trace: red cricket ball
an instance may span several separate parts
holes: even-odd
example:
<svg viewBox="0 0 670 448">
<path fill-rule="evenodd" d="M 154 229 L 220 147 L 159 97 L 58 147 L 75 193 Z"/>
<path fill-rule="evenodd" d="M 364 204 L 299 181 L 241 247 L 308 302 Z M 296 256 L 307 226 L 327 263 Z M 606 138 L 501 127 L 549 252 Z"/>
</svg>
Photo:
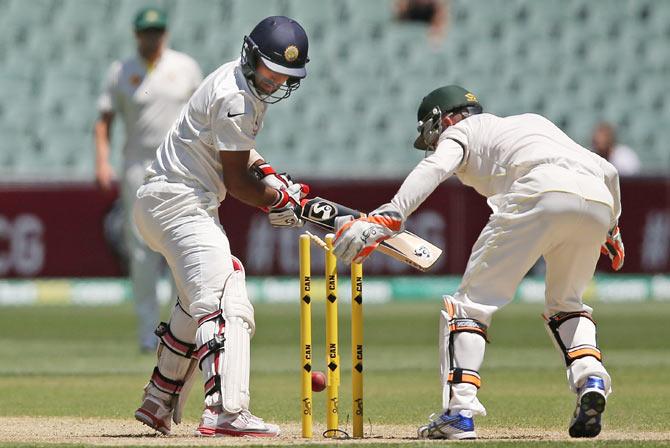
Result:
<svg viewBox="0 0 670 448">
<path fill-rule="evenodd" d="M 319 392 L 323 391 L 326 387 L 326 376 L 323 372 L 319 371 L 314 371 L 311 373 L 312 389 L 315 392 Z"/>
</svg>

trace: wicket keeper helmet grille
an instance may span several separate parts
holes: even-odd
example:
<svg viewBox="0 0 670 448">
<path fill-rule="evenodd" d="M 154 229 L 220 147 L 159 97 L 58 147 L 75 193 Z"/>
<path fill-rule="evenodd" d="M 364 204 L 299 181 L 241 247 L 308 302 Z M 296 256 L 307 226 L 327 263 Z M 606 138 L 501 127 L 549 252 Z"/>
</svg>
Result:
<svg viewBox="0 0 670 448">
<path fill-rule="evenodd" d="M 249 35 L 244 37 L 241 55 L 241 64 L 243 73 L 248 82 L 254 87 L 255 93 L 262 101 L 270 103 L 276 102 L 289 96 L 291 92 L 299 87 L 301 79 L 307 76 L 305 64 L 309 62 L 308 53 L 308 39 L 305 31 L 299 23 L 294 20 L 284 16 L 272 16 L 264 19 L 255 27 Z M 260 59 L 269 70 L 289 77 L 285 85 L 273 94 L 264 94 L 256 89 L 254 84 L 255 74 Z"/>
<path fill-rule="evenodd" d="M 442 118 L 452 112 L 462 110 L 467 116 L 482 113 L 483 109 L 476 96 L 467 90 L 459 86 L 453 85 L 448 85 L 434 90 L 424 97 L 418 109 L 417 116 L 418 123 L 417 128 L 419 135 L 414 143 L 414 147 L 421 150 L 434 150 L 436 142 L 443 130 Z"/>
</svg>

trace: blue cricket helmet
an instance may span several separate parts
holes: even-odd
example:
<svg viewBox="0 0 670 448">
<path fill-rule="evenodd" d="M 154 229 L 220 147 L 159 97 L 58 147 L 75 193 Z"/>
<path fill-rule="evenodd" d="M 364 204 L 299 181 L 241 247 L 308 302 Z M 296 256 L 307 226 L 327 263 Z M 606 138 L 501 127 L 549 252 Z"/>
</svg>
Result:
<svg viewBox="0 0 670 448">
<path fill-rule="evenodd" d="M 305 31 L 299 23 L 294 20 L 284 16 L 272 16 L 264 19 L 254 27 L 249 36 L 245 35 L 241 55 L 242 69 L 245 77 L 253 84 L 255 73 L 259 60 L 272 71 L 289 76 L 285 87 L 281 92 L 281 97 L 272 96 L 276 101 L 288 97 L 292 91 L 298 88 L 301 80 L 307 74 L 305 66 L 308 61 L 308 39 Z M 267 102 L 265 98 L 260 98 Z"/>
</svg>

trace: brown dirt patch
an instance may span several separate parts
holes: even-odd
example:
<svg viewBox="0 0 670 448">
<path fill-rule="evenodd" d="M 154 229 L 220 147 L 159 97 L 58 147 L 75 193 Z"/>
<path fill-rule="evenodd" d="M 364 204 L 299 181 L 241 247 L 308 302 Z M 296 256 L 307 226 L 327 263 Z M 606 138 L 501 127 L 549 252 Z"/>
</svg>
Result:
<svg viewBox="0 0 670 448">
<path fill-rule="evenodd" d="M 329 443 L 384 443 L 395 444 L 419 442 L 416 438 L 416 427 L 407 425 L 378 425 L 365 428 L 366 437 L 363 441 L 331 440 L 323 439 L 320 435 L 325 428 L 315 424 L 314 432 L 315 436 L 311 442 L 300 437 L 300 424 L 294 423 L 280 425 L 283 432 L 280 437 L 271 439 L 255 438 L 217 438 L 213 439 L 192 436 L 197 422 L 186 422 L 173 428 L 173 434 L 169 437 L 157 435 L 151 430 L 132 419 L 105 419 L 61 417 L 0 417 L 0 443 L 45 443 L 78 444 L 105 446 L 130 446 L 137 445 L 160 446 L 265 445 L 285 445 L 302 444 L 310 442 Z M 477 431 L 481 439 L 490 440 L 570 440 L 565 431 L 550 431 L 535 428 L 493 429 L 483 428 Z M 670 440 L 670 432 L 651 432 L 647 433 L 615 431 L 605 429 L 597 440 Z"/>
</svg>

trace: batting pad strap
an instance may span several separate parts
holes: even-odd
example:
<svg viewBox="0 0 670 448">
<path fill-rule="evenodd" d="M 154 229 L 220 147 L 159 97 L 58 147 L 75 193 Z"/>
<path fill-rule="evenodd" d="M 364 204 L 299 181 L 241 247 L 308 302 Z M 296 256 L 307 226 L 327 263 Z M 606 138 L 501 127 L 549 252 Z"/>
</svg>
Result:
<svg viewBox="0 0 670 448">
<path fill-rule="evenodd" d="M 221 375 L 214 375 L 205 382 L 204 389 L 205 396 L 209 396 L 217 392 L 221 391 Z"/>
<path fill-rule="evenodd" d="M 454 368 L 449 372 L 448 379 L 449 383 L 453 384 L 460 383 L 465 383 L 473 385 L 479 389 L 481 386 L 481 380 L 480 376 L 478 372 L 474 370 L 465 369 L 461 368 Z"/>
<path fill-rule="evenodd" d="M 591 356 L 602 362 L 602 356 L 600 351 L 597 347 L 590 345 L 583 345 L 574 347 L 567 350 L 566 355 L 566 362 L 568 366 L 575 360 L 589 356 Z"/>
<path fill-rule="evenodd" d="M 179 395 L 184 384 L 184 381 L 180 381 L 171 379 L 165 376 L 159 371 L 158 367 L 155 367 L 150 380 L 150 383 L 154 385 L 158 389 L 163 392 L 174 396 Z"/>
<path fill-rule="evenodd" d="M 172 352 L 182 357 L 189 358 L 193 357 L 196 348 L 196 344 L 190 344 L 180 340 L 173 334 L 168 323 L 162 322 L 158 326 L 155 331 L 156 336 L 158 336 L 164 345 Z"/>
<path fill-rule="evenodd" d="M 202 369 L 202 364 L 205 359 L 213 353 L 217 353 L 224 350 L 225 341 L 226 339 L 223 334 L 216 334 L 214 338 L 210 340 L 198 348 L 196 355 L 199 362 L 199 368 Z"/>
<path fill-rule="evenodd" d="M 473 333 L 477 334 L 483 337 L 486 342 L 489 342 L 487 335 L 487 326 L 480 322 L 474 319 L 468 318 L 453 318 L 449 323 L 449 329 L 452 334 L 460 332 L 464 332 Z"/>
</svg>

